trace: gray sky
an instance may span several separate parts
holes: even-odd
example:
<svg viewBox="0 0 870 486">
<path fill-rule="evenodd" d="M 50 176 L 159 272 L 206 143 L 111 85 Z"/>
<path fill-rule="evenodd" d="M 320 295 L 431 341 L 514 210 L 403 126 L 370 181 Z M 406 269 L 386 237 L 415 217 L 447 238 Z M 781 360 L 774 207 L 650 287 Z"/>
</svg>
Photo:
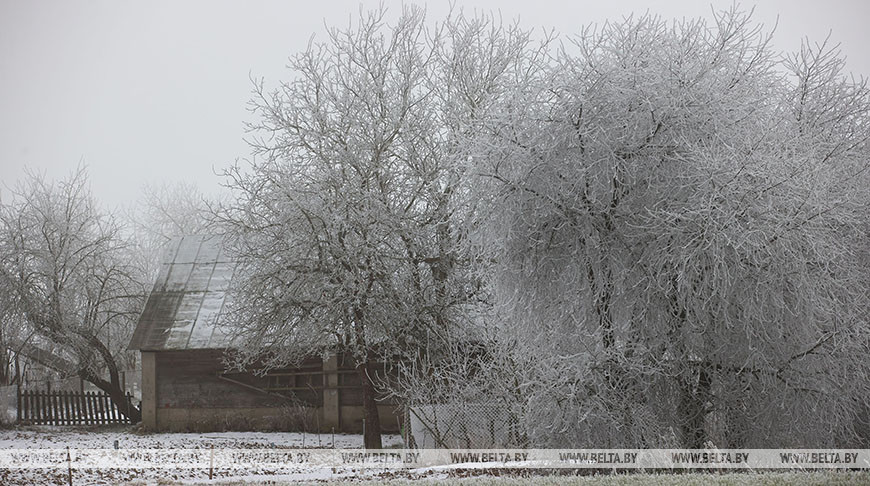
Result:
<svg viewBox="0 0 870 486">
<path fill-rule="evenodd" d="M 0 1 L 0 195 L 23 176 L 25 165 L 59 179 L 75 169 L 81 159 L 88 166 L 94 195 L 111 208 L 136 201 L 144 183 L 180 180 L 197 183 L 205 193 L 217 191 L 219 178 L 212 174 L 249 154 L 243 139 L 243 121 L 251 119 L 245 107 L 250 95 L 249 73 L 266 78 L 268 86 L 289 75 L 284 67 L 288 56 L 305 48 L 312 34 L 323 39 L 324 24 L 344 26 L 360 7 L 375 8 L 380 1 L 172 1 Z M 779 50 L 796 51 L 803 36 L 821 42 L 829 33 L 847 58 L 847 68 L 857 75 L 870 76 L 870 36 L 865 29 L 870 15 L 870 2 L 863 0 L 759 0 L 753 19 L 771 27 L 779 16 L 774 45 Z M 710 17 L 711 8 L 724 9 L 733 3 L 729 0 L 707 2 L 691 0 L 648 2 L 628 0 L 567 1 L 563 0 L 456 0 L 458 9 L 500 12 L 504 19 L 519 19 L 523 27 L 552 27 L 563 34 L 576 33 L 581 25 L 648 11 L 667 18 Z M 445 16 L 447 2 L 430 2 L 427 13 L 432 20 Z M 400 1 L 383 1 L 393 16 L 400 10 Z M 746 10 L 756 3 L 742 2 Z"/>
</svg>

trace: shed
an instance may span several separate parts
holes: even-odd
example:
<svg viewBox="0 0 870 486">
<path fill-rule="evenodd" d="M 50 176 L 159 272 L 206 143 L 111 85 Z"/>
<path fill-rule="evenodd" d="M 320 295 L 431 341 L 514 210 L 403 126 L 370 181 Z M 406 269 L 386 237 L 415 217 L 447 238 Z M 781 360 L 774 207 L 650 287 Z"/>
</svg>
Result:
<svg viewBox="0 0 870 486">
<path fill-rule="evenodd" d="M 144 429 L 152 431 L 278 430 L 358 432 L 363 428 L 362 392 L 353 362 L 350 358 L 333 354 L 326 359 L 313 355 L 305 360 L 299 368 L 271 370 L 265 373 L 228 372 L 224 363 L 225 353 L 233 349 L 232 326 L 227 309 L 229 302 L 228 290 L 236 265 L 218 235 L 180 237 L 170 242 L 155 282 L 128 347 L 141 352 L 142 374 L 142 418 Z M 378 407 L 383 432 L 397 432 L 401 414 L 395 404 L 383 402 Z"/>
</svg>

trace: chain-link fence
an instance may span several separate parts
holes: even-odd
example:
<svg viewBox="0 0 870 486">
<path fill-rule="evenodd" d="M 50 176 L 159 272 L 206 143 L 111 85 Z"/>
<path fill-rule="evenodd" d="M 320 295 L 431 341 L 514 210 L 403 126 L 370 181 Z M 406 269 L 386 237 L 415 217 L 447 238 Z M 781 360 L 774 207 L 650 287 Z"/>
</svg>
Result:
<svg viewBox="0 0 870 486">
<path fill-rule="evenodd" d="M 509 448 L 522 446 L 521 435 L 518 430 L 517 421 L 505 405 L 455 402 L 451 403 L 415 406 L 408 408 L 409 446 L 419 448 L 464 448 L 468 449 L 481 448 Z"/>
</svg>

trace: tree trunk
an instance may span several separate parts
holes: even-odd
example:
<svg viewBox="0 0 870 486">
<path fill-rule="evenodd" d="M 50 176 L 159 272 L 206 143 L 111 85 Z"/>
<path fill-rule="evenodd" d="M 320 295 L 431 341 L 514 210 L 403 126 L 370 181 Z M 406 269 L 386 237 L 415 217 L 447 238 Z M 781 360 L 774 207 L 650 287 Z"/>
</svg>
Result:
<svg viewBox="0 0 870 486">
<path fill-rule="evenodd" d="M 367 355 L 365 361 L 357 365 L 356 369 L 360 380 L 363 393 L 364 431 L 364 447 L 367 449 L 382 449 L 381 434 L 381 430 L 377 405 L 375 398 L 375 387 L 372 379 L 374 374 L 369 357 Z"/>
<path fill-rule="evenodd" d="M 749 413 L 743 404 L 749 395 L 751 390 L 749 378 L 745 375 L 741 376 L 739 374 L 734 383 L 733 388 L 736 392 L 737 403 L 733 404 L 726 409 L 724 438 L 726 447 L 733 449 L 745 448 L 747 445 L 747 440 L 753 427 L 751 418 Z"/>
<path fill-rule="evenodd" d="M 117 407 L 121 414 L 129 418 L 132 423 L 136 423 L 141 422 L 142 417 L 140 409 L 134 406 L 127 400 L 126 395 L 117 378 L 108 381 L 100 377 L 92 371 L 88 369 L 82 369 L 79 374 L 81 378 L 93 384 L 101 390 L 109 394 L 111 400 Z"/>
<path fill-rule="evenodd" d="M 105 390 L 109 394 L 111 399 L 116 405 L 121 413 L 129 418 L 131 423 L 135 424 L 141 422 L 142 417 L 141 410 L 128 401 L 126 393 L 119 387 L 111 387 L 111 390 Z"/>
<path fill-rule="evenodd" d="M 668 339 L 672 344 L 672 352 L 679 359 L 673 363 L 678 367 L 675 381 L 678 389 L 679 399 L 676 412 L 676 419 L 680 432 L 682 444 L 684 448 L 702 449 L 707 439 L 706 428 L 706 419 L 708 412 L 707 402 L 711 399 L 711 375 L 708 369 L 709 363 L 695 359 L 686 349 L 684 342 L 688 315 L 686 308 L 677 299 L 677 287 L 676 279 L 672 277 L 672 286 L 673 290 L 670 303 L 670 311 L 673 318 L 672 326 L 668 333 Z"/>
<path fill-rule="evenodd" d="M 707 405 L 711 389 L 710 377 L 703 364 L 699 364 L 697 368 L 697 375 L 693 370 L 682 377 L 680 384 L 680 401 L 678 409 L 678 418 L 682 434 L 682 440 L 684 447 L 692 449 L 704 449 L 707 438 L 706 429 Z"/>
<path fill-rule="evenodd" d="M 8 352 L 4 349 L 0 349 L 0 385 L 10 385 L 12 380 L 12 361 L 9 357 Z"/>
<path fill-rule="evenodd" d="M 87 337 L 88 343 L 92 349 L 96 350 L 102 358 L 107 370 L 109 374 L 109 381 L 104 380 L 97 374 L 88 369 L 83 370 L 82 378 L 92 383 L 99 388 L 109 394 L 112 400 L 116 405 L 121 413 L 129 418 L 132 423 L 137 423 L 141 421 L 141 410 L 129 403 L 120 382 L 118 367 L 114 357 L 106 346 L 94 335 L 82 334 Z"/>
</svg>

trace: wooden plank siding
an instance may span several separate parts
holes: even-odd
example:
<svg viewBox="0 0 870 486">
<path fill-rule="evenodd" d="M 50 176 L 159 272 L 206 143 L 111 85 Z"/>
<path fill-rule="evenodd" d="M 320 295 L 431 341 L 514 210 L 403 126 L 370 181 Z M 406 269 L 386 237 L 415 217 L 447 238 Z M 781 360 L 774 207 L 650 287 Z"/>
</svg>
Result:
<svg viewBox="0 0 870 486">
<path fill-rule="evenodd" d="M 158 408 L 233 408 L 281 406 L 286 404 L 286 400 L 256 390 L 265 390 L 267 378 L 249 373 L 231 374 L 230 378 L 253 388 L 248 388 L 220 378 L 224 375 L 223 350 L 188 350 L 186 351 L 169 351 L 156 353 L 156 391 Z"/>
<path fill-rule="evenodd" d="M 255 416 L 286 414 L 288 409 L 309 410 L 308 428 L 329 431 L 334 427 L 337 432 L 352 432 L 361 427 L 362 407 L 362 392 L 358 374 L 350 358 L 332 358 L 330 367 L 325 369 L 324 362 L 318 357 L 304 360 L 298 368 L 272 370 L 263 375 L 247 372 L 226 372 L 223 350 L 154 351 L 154 419 L 145 421 L 146 428 L 156 430 L 203 430 L 253 426 Z M 396 404 L 380 400 L 379 405 L 387 431 L 398 431 Z M 150 400 L 146 400 L 143 387 L 143 417 L 148 417 Z M 238 422 L 238 416 L 242 416 L 241 425 L 233 426 L 232 422 Z M 256 421 L 258 426 L 271 427 Z"/>
</svg>

